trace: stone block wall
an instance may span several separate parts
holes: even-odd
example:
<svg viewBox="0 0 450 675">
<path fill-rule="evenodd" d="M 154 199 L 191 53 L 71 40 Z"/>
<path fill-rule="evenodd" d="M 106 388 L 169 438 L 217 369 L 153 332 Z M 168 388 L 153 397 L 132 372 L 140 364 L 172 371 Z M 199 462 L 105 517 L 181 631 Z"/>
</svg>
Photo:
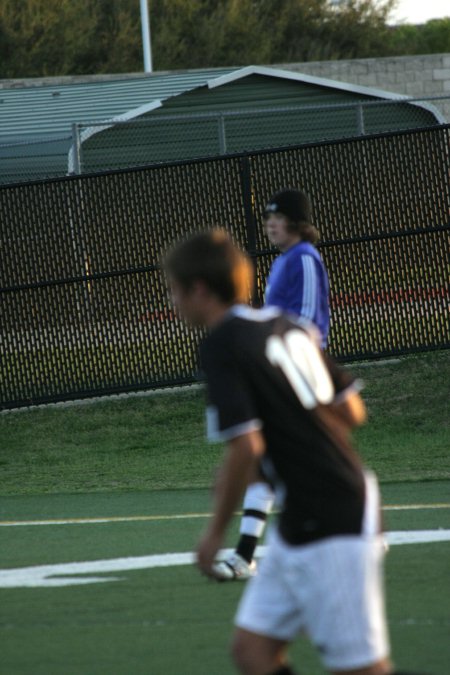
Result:
<svg viewBox="0 0 450 675">
<path fill-rule="evenodd" d="M 426 55 L 364 59 L 283 64 L 278 67 L 303 73 L 313 76 L 331 79 L 415 97 L 448 96 L 449 100 L 440 102 L 436 101 L 432 102 L 443 114 L 450 123 L 450 53 Z"/>
</svg>

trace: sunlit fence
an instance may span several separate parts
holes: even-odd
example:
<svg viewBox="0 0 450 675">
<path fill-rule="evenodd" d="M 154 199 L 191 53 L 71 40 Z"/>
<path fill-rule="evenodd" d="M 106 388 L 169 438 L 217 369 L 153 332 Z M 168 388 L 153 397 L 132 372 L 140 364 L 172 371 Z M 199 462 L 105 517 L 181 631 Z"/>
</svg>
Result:
<svg viewBox="0 0 450 675">
<path fill-rule="evenodd" d="M 332 140 L 392 131 L 409 130 L 450 122 L 450 96 L 419 99 L 403 97 L 392 100 L 378 100 L 330 104 L 293 106 L 166 115 L 162 110 L 127 121 L 86 123 L 73 124 L 72 142 L 68 156 L 68 172 L 77 174 L 108 169 L 115 169 L 162 162 L 281 147 L 325 140 Z"/>
<path fill-rule="evenodd" d="M 450 346 L 448 308 L 450 194 L 449 175 L 450 125 L 420 130 L 221 157 L 4 187 L 0 189 L 1 248 L 0 369 L 1 403 L 4 408 L 186 383 L 198 380 L 197 347 L 200 333 L 187 328 L 172 312 L 160 266 L 160 256 L 173 241 L 194 230 L 220 225 L 228 229 L 254 260 L 258 274 L 258 302 L 263 300 L 264 281 L 275 251 L 269 250 L 260 218 L 269 194 L 283 186 L 303 186 L 313 199 L 315 222 L 321 231 L 321 251 L 330 274 L 332 321 L 329 352 L 341 360 L 366 359 Z"/>
</svg>

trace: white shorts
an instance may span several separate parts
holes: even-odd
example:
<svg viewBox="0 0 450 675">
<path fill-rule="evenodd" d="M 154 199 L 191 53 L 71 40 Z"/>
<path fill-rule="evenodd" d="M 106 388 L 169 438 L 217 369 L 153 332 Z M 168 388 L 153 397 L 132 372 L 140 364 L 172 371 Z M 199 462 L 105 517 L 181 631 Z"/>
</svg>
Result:
<svg viewBox="0 0 450 675">
<path fill-rule="evenodd" d="M 276 530 L 270 533 L 267 553 L 256 576 L 249 582 L 240 604 L 235 622 L 238 627 L 254 633 L 290 642 L 301 633 L 306 633 L 320 653 L 325 667 L 330 670 L 356 669 L 366 667 L 388 656 L 389 648 L 384 609 L 383 574 L 384 542 L 382 536 L 337 536 L 300 546 L 290 546 L 284 542 Z"/>
</svg>

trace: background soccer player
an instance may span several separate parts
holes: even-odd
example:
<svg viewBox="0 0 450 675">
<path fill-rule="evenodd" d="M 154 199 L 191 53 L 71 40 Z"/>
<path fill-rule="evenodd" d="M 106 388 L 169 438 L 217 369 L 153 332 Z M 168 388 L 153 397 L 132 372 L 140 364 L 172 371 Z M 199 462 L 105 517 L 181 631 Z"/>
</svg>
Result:
<svg viewBox="0 0 450 675">
<path fill-rule="evenodd" d="M 245 301 L 251 281 L 251 265 L 225 234 L 217 231 L 195 236 L 172 251 L 166 263 L 175 305 L 188 322 L 209 328 L 209 335 L 200 349 L 208 387 L 208 428 L 210 438 L 226 440 L 228 449 L 216 484 L 214 514 L 197 549 L 198 565 L 204 574 L 214 576 L 214 560 L 224 540 L 225 532 L 245 488 L 262 460 L 283 498 L 281 513 L 258 574 L 247 585 L 237 614 L 233 656 L 239 671 L 245 675 L 293 675 L 286 659 L 286 646 L 303 631 L 315 644 L 328 671 L 342 675 L 386 675 L 394 673 L 389 659 L 382 586 L 383 539 L 380 533 L 380 509 L 376 477 L 363 471 L 360 460 L 349 441 L 350 428 L 365 421 L 365 408 L 352 378 L 322 353 L 306 329 L 274 307 L 257 311 L 235 303 Z"/>
<path fill-rule="evenodd" d="M 312 223 L 312 213 L 310 200 L 304 192 L 293 189 L 286 189 L 273 194 L 266 207 L 264 217 L 265 229 L 270 243 L 278 248 L 281 253 L 274 261 L 268 277 L 265 295 L 265 306 L 279 307 L 296 316 L 313 322 L 320 334 L 321 347 L 326 347 L 329 329 L 328 276 L 320 255 L 315 245 L 319 238 L 318 230 Z M 240 527 L 240 537 L 235 553 L 225 561 L 217 563 L 215 573 L 222 581 L 245 580 L 256 573 L 256 564 L 253 559 L 258 540 L 262 536 L 267 518 L 271 511 L 274 500 L 274 494 L 270 485 L 260 477 L 248 487 L 244 499 L 244 512 Z"/>
</svg>

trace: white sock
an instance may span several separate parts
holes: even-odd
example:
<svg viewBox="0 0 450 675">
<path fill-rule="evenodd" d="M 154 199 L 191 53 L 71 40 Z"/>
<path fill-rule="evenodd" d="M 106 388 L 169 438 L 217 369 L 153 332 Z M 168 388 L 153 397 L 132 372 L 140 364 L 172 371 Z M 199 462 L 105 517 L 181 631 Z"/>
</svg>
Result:
<svg viewBox="0 0 450 675">
<path fill-rule="evenodd" d="M 244 513 L 241 521 L 240 534 L 261 538 L 264 530 L 267 517 L 270 513 L 274 502 L 274 493 L 270 485 L 265 482 L 251 483 L 246 490 L 243 507 Z"/>
</svg>

